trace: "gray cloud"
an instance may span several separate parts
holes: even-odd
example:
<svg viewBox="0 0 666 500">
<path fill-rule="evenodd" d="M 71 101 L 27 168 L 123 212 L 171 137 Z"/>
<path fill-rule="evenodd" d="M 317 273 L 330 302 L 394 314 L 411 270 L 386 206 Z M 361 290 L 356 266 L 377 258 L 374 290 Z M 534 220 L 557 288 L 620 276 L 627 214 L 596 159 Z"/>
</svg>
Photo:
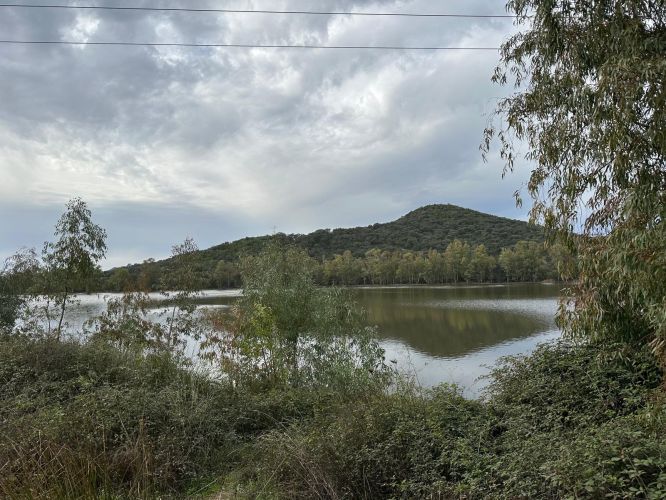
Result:
<svg viewBox="0 0 666 500">
<path fill-rule="evenodd" d="M 300 231 L 389 220 L 424 203 L 449 202 L 504 215 L 523 216 L 512 207 L 511 193 L 525 180 L 525 171 L 501 182 L 499 160 L 483 166 L 478 150 L 481 132 L 500 92 L 489 80 L 498 56 L 493 52 L 410 52 L 181 48 L 25 46 L 0 45 L 0 187 L 0 255 L 21 244 L 33 244 L 47 238 L 43 220 L 55 220 L 62 204 L 73 195 L 83 196 L 101 215 L 113 236 L 109 264 L 166 253 L 169 243 L 192 234 L 205 246 L 245 235 L 277 230 Z M 232 15 L 3 9 L 0 30 L 5 38 L 36 40 L 52 39 L 198 42 L 496 46 L 514 29 L 508 21 L 310 16 Z M 318 2 L 320 9 L 434 12 L 431 0 L 345 1 Z M 456 0 L 436 8 L 447 12 L 502 13 L 502 4 Z M 271 3 L 271 9 L 310 9 L 309 3 L 293 0 Z M 238 2 L 240 8 L 266 8 L 260 1 Z"/>
</svg>

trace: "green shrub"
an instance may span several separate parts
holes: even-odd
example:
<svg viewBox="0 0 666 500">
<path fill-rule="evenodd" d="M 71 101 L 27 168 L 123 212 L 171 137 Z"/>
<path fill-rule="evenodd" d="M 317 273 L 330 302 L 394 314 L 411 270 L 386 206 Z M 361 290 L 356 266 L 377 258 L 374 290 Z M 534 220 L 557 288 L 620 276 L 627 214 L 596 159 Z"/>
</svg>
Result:
<svg viewBox="0 0 666 500">
<path fill-rule="evenodd" d="M 87 497 L 117 494 L 124 496 L 150 496 L 165 492 L 174 495 L 190 491 L 193 485 L 214 482 L 239 465 L 249 443 L 267 431 L 311 419 L 339 402 L 340 396 L 332 392 L 302 389 L 250 391 L 235 389 L 228 384 L 179 365 L 177 359 L 166 354 L 143 356 L 131 351 L 122 351 L 101 342 L 79 343 L 4 337 L 0 344 L 0 424 L 0 497 Z"/>
<path fill-rule="evenodd" d="M 507 358 L 492 373 L 486 401 L 490 417 L 486 429 L 493 438 L 492 460 L 485 465 L 485 474 L 475 479 L 472 488 L 477 491 L 493 492 L 499 497 L 542 497 L 557 498 L 572 493 L 561 484 L 554 484 L 545 480 L 554 468 L 553 462 L 565 453 L 570 443 L 594 429 L 645 409 L 663 377 L 652 354 L 647 347 L 634 348 L 624 344 L 606 345 L 583 344 L 578 346 L 562 342 L 542 346 L 529 356 Z"/>
<path fill-rule="evenodd" d="M 649 350 L 624 346 L 572 345 L 561 343 L 542 346 L 534 354 L 506 359 L 495 371 L 484 401 L 467 401 L 450 385 L 423 392 L 410 387 L 391 394 L 374 394 L 364 400 L 348 401 L 329 412 L 265 434 L 256 443 L 251 479 L 257 491 L 275 491 L 285 498 L 551 498 L 595 496 L 629 497 L 638 495 L 658 497 L 663 490 L 664 465 L 663 418 L 659 412 L 646 413 L 662 375 Z"/>
<path fill-rule="evenodd" d="M 666 415 L 659 385 L 663 377 L 648 348 L 636 349 L 622 344 L 613 346 L 553 344 L 541 347 L 532 355 L 506 359 L 495 371 L 485 399 L 474 401 L 463 398 L 455 387 L 444 385 L 428 391 L 401 385 L 391 393 L 372 383 L 363 390 L 345 391 L 319 386 L 259 388 L 238 387 L 181 365 L 170 355 L 140 355 L 97 343 L 61 343 L 4 337 L 0 347 L 0 498 L 128 498 L 195 496 L 221 484 L 232 485 L 241 497 L 278 498 L 498 498 L 663 497 L 666 486 Z"/>
<path fill-rule="evenodd" d="M 649 349 L 621 344 L 585 344 L 575 345 L 563 342 L 541 345 L 531 356 L 506 357 L 493 371 L 490 377 L 491 383 L 487 391 L 486 399 L 495 412 L 505 423 L 513 423 L 532 432 L 543 432 L 572 430 L 584 425 L 594 425 L 619 415 L 629 414 L 645 406 L 652 390 L 658 386 L 662 378 L 662 373 Z"/>
<path fill-rule="evenodd" d="M 666 415 L 662 407 L 612 420 L 596 428 L 592 427 L 584 431 L 569 444 L 564 446 L 561 455 L 553 460 L 546 471 L 546 477 L 553 487 L 566 492 L 572 498 L 588 497 L 641 498 L 662 499 L 666 497 Z"/>
<path fill-rule="evenodd" d="M 268 486 L 291 498 L 381 498 L 395 496 L 416 498 L 453 491 L 456 482 L 463 478 L 470 463 L 483 438 L 475 432 L 484 416 L 481 403 L 464 399 L 454 387 L 442 386 L 423 395 L 413 390 L 404 390 L 390 395 L 378 394 L 340 406 L 333 412 L 283 430 L 277 429 L 259 439 L 256 458 L 259 462 L 257 485 Z"/>
<path fill-rule="evenodd" d="M 180 369 L 169 357 L 144 357 L 126 354 L 103 345 L 9 340 L 0 344 L 0 463 L 4 468 L 0 480 L 0 496 L 76 497 L 89 495 L 90 491 L 119 491 L 125 494 L 181 490 L 200 476 L 219 472 L 224 466 L 225 456 L 238 440 L 233 430 L 233 395 L 226 387 L 200 375 Z"/>
</svg>

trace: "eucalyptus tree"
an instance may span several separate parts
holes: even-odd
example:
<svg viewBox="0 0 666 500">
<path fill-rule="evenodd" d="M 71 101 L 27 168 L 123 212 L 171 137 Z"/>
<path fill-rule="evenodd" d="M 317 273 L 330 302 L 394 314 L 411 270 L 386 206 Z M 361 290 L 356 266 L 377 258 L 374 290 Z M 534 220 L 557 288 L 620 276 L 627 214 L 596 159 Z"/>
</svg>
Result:
<svg viewBox="0 0 666 500">
<path fill-rule="evenodd" d="M 66 209 L 57 222 L 54 235 L 57 240 L 44 243 L 42 255 L 44 270 L 40 293 L 53 300 L 57 307 L 59 316 L 55 333 L 56 338 L 60 340 L 66 307 L 71 301 L 72 294 L 78 290 L 84 290 L 89 287 L 98 269 L 98 263 L 106 255 L 106 231 L 92 221 L 92 214 L 86 203 L 81 198 L 74 198 L 67 203 Z"/>
<path fill-rule="evenodd" d="M 492 124 L 486 131 L 482 149 L 487 153 L 494 138 L 498 138 L 507 173 L 519 162 L 518 146 L 528 148 L 524 158 L 533 168 L 527 190 L 532 199 L 531 219 L 544 223 L 551 236 L 578 250 L 580 279 L 560 313 L 566 330 L 570 335 L 648 341 L 662 357 L 666 352 L 666 45 L 666 2 L 659 0 L 509 0 L 507 7 L 522 30 L 502 44 L 500 63 L 492 79 L 500 85 L 515 85 L 515 93 L 499 102 L 497 112 L 502 122 Z M 573 235 L 580 230 L 583 237 Z"/>
<path fill-rule="evenodd" d="M 467 270 L 467 279 L 479 282 L 484 282 L 489 279 L 496 264 L 496 262 L 493 256 L 488 255 L 485 245 L 482 244 L 474 247 Z"/>
<path fill-rule="evenodd" d="M 457 239 L 448 244 L 444 254 L 444 258 L 446 262 L 447 270 L 450 280 L 456 283 L 465 276 L 470 259 L 470 245 L 466 242 Z"/>
<path fill-rule="evenodd" d="M 29 295 L 36 276 L 40 268 L 40 262 L 34 249 L 23 248 L 6 259 L 0 271 L 0 332 L 8 332 L 13 329 L 29 299 Z"/>
<path fill-rule="evenodd" d="M 347 250 L 340 254 L 336 254 L 332 259 L 325 262 L 323 271 L 325 279 L 332 284 L 352 285 L 360 283 L 364 277 L 363 261 L 354 257 L 351 251 Z"/>
<path fill-rule="evenodd" d="M 519 279 L 517 271 L 518 267 L 518 264 L 515 251 L 511 248 L 503 248 L 500 253 L 498 259 L 498 263 L 504 274 L 507 282 Z"/>
<path fill-rule="evenodd" d="M 429 250 L 427 256 L 427 261 L 428 283 L 444 283 L 447 273 L 446 258 L 445 260 L 444 255 L 436 250 Z"/>
<path fill-rule="evenodd" d="M 230 288 L 238 286 L 239 276 L 239 272 L 237 267 L 234 263 L 223 260 L 219 260 L 215 267 L 214 274 L 216 284 L 218 288 Z"/>
<path fill-rule="evenodd" d="M 382 285 L 384 282 L 382 271 L 382 262 L 383 258 L 381 250 L 375 248 L 367 251 L 365 254 L 365 266 L 366 272 L 372 284 L 377 284 Z"/>
<path fill-rule="evenodd" d="M 240 264 L 243 283 L 243 293 L 230 312 L 222 311 L 211 316 L 215 327 L 208 332 L 202 346 L 202 356 L 220 364 L 224 372 L 237 383 L 258 382 L 273 385 L 291 385 L 324 384 L 328 387 L 336 386 L 341 390 L 347 390 L 380 374 L 384 368 L 382 360 L 383 353 L 375 339 L 374 330 L 365 325 L 363 313 L 356 305 L 347 291 L 339 288 L 323 288 L 316 285 L 314 278 L 318 263 L 303 250 L 274 241 L 267 245 L 258 255 L 242 258 Z"/>
</svg>

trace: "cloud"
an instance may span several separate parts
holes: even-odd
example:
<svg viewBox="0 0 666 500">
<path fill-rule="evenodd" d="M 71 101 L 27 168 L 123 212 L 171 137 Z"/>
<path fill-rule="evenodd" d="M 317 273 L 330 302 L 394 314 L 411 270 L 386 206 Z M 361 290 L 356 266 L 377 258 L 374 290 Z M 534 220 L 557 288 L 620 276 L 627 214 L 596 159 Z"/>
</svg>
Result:
<svg viewBox="0 0 666 500">
<path fill-rule="evenodd" d="M 483 166 L 478 150 L 482 130 L 501 91 L 489 81 L 498 56 L 495 52 L 431 52 L 115 47 L 81 47 L 4 45 L 0 47 L 0 208 L 27 223 L 49 213 L 54 220 L 64 201 L 77 194 L 102 211 L 114 240 L 110 261 L 117 262 L 124 255 L 149 256 L 159 252 L 154 242 L 174 241 L 190 226 L 203 242 L 212 244 L 244 235 L 264 232 L 274 225 L 285 231 L 309 231 L 320 227 L 364 224 L 390 219 L 427 202 L 447 202 L 513 216 L 511 193 L 524 181 L 525 172 L 501 182 L 499 160 Z M 339 16 L 233 15 L 28 9 L 3 9 L 0 30 L 8 39 L 188 42 L 397 45 L 412 46 L 498 46 L 514 29 L 509 21 L 481 19 L 385 18 Z M 425 0 L 341 1 L 320 2 L 317 9 L 404 12 L 434 12 L 432 3 Z M 485 2 L 456 0 L 437 9 L 455 13 L 502 13 Z M 3 217 L 0 228 L 4 248 L 33 242 L 36 237 L 12 229 L 14 223 Z M 304 3 L 294 0 L 271 4 L 276 9 L 304 9 Z M 239 3 L 240 8 L 266 8 L 259 1 Z"/>
</svg>

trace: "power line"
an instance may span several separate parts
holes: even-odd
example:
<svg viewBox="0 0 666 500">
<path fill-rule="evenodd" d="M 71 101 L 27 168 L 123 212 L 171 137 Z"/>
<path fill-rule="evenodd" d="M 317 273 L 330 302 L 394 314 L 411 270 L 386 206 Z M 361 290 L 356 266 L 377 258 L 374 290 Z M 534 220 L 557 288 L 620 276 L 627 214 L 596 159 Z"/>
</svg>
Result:
<svg viewBox="0 0 666 500">
<path fill-rule="evenodd" d="M 333 11 L 276 10 L 253 10 L 206 8 L 189 8 L 149 7 L 107 6 L 88 5 L 36 4 L 0 4 L 0 7 L 7 7 L 41 9 L 47 8 L 52 9 L 91 10 L 167 12 L 190 12 L 236 14 L 274 14 L 297 15 L 323 15 L 389 17 L 443 18 L 483 18 L 512 19 L 518 16 L 508 14 L 500 15 L 464 14 L 428 13 L 402 13 L 349 11 L 351 12 Z"/>
<path fill-rule="evenodd" d="M 418 51 L 462 51 L 466 50 L 477 51 L 498 51 L 498 47 L 472 47 L 412 46 L 374 46 L 352 45 L 312 45 L 268 44 L 264 45 L 252 44 L 222 43 L 166 43 L 132 42 L 79 41 L 54 40 L 42 41 L 13 40 L 0 40 L 0 44 L 57 45 L 88 46 L 139 46 L 162 47 L 193 47 L 216 48 L 254 48 L 277 49 L 306 49 L 371 50 Z"/>
</svg>

